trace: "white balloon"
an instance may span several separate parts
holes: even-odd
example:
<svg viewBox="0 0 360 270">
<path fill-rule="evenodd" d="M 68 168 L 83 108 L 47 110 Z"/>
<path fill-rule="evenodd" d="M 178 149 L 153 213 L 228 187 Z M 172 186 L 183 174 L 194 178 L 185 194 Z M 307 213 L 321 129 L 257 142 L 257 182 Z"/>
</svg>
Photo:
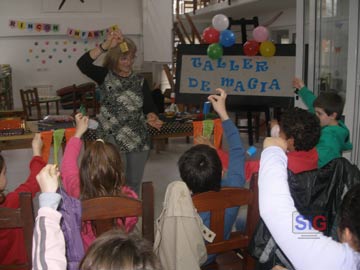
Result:
<svg viewBox="0 0 360 270">
<path fill-rule="evenodd" d="M 229 20 L 228 17 L 222 14 L 218 14 L 214 16 L 212 20 L 212 24 L 215 29 L 219 31 L 222 31 L 228 28 L 229 24 Z"/>
</svg>

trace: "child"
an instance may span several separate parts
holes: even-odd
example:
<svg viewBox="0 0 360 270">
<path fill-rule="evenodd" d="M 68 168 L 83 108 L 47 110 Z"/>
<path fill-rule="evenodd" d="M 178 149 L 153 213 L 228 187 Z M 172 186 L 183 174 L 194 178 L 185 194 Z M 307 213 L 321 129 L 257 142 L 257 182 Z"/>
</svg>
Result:
<svg viewBox="0 0 360 270">
<path fill-rule="evenodd" d="M 319 140 L 320 136 L 320 124 L 318 118 L 313 114 L 300 108 L 291 108 L 282 114 L 280 123 L 278 123 L 276 119 L 271 122 L 272 128 L 272 136 L 283 138 L 287 143 L 288 169 L 295 174 L 319 168 L 318 167 L 318 154 L 315 147 Z M 247 161 L 245 164 L 245 169 L 246 179 L 250 179 L 252 174 L 259 171 L 259 160 Z M 277 132 L 273 132 L 277 128 Z"/>
<path fill-rule="evenodd" d="M 40 133 L 36 133 L 32 141 L 33 158 L 30 162 L 30 173 L 27 180 L 13 191 L 5 196 L 3 193 L 7 185 L 6 172 L 6 167 L 4 158 L 0 155 L 0 168 L 1 172 L 0 177 L 0 207 L 19 208 L 19 193 L 24 192 L 31 192 L 33 198 L 38 191 L 40 190 L 35 177 L 46 164 L 41 157 L 41 150 L 43 145 Z M 8 230 L 0 230 L 0 264 L 25 263 L 27 262 L 27 257 L 24 242 L 24 237 L 21 229 L 10 229 Z"/>
<path fill-rule="evenodd" d="M 201 144 L 193 146 L 180 157 L 178 164 L 181 177 L 193 194 L 211 191 L 219 191 L 221 187 L 243 187 L 245 182 L 244 175 L 245 152 L 237 129 L 233 122 L 230 120 L 225 107 L 226 94 L 223 89 L 215 89 L 221 95 L 210 95 L 207 99 L 211 102 L 214 109 L 218 114 L 222 121 L 223 130 L 229 145 L 229 164 L 226 177 L 222 178 L 222 165 L 216 150 L 208 145 Z M 232 226 L 236 218 L 239 207 L 234 207 L 226 210 L 225 216 L 224 235 L 225 239 L 229 238 Z M 209 227 L 210 219 L 210 213 L 199 213 L 205 225 Z M 215 256 L 211 256 L 208 260 L 209 263 Z"/>
<path fill-rule="evenodd" d="M 33 269 L 42 269 L 65 270 L 67 264 L 65 254 L 65 243 L 63 234 L 59 225 L 61 218 L 61 213 L 56 210 L 61 199 L 60 194 L 56 193 L 58 186 L 58 179 L 59 173 L 54 165 L 48 165 L 38 174 L 37 178 L 42 192 L 39 198 L 39 202 L 40 208 L 36 219 L 33 240 Z M 84 270 L 107 269 L 111 270 L 124 269 L 131 269 L 138 270 L 142 269 L 155 270 L 160 270 L 159 262 L 152 250 L 151 244 L 137 236 L 132 234 L 128 235 L 123 233 L 118 230 L 112 230 L 103 234 L 93 242 L 81 263 L 79 269 Z"/>
<path fill-rule="evenodd" d="M 297 234 L 293 232 L 293 217 L 297 210 L 289 190 L 287 168 L 287 157 L 284 152 L 287 147 L 286 141 L 281 138 L 266 138 L 264 142 L 264 149 L 261 155 L 259 179 L 259 204 L 260 214 L 278 245 L 288 258 L 289 258 L 295 269 L 332 269 L 343 270 L 359 269 L 360 261 L 360 247 L 359 243 L 360 235 L 360 185 L 355 186 L 347 192 L 343 200 L 340 212 L 339 239 L 344 243 L 341 244 L 319 233 L 314 238 L 302 238 Z"/>
<path fill-rule="evenodd" d="M 318 166 L 322 167 L 332 160 L 341 156 L 343 151 L 352 149 L 352 145 L 350 139 L 349 131 L 342 120 L 340 120 L 343 112 L 344 102 L 341 96 L 334 92 L 323 92 L 316 98 L 312 92 L 308 89 L 307 89 L 302 80 L 298 78 L 294 78 L 293 82 L 293 86 L 299 89 L 298 94 L 306 105 L 311 113 L 315 113 L 318 118 L 319 118 L 321 127 L 322 126 L 320 139 L 316 147 L 319 157 Z"/>
<path fill-rule="evenodd" d="M 69 195 L 82 200 L 102 196 L 108 196 L 124 194 L 130 197 L 137 198 L 137 194 L 128 187 L 124 185 L 124 179 L 122 175 L 122 169 L 123 167 L 120 155 L 115 146 L 109 143 L 105 143 L 101 140 L 98 140 L 87 147 L 82 158 L 79 170 L 78 163 L 78 159 L 82 145 L 81 137 L 88 128 L 88 117 L 79 113 L 75 116 L 76 124 L 76 131 L 74 136 L 69 141 L 66 146 L 61 167 L 61 174 L 64 187 Z M 83 225 L 82 234 L 85 251 L 91 243 L 96 237 L 92 229 L 91 223 L 87 223 Z M 124 224 L 119 219 L 119 224 L 124 225 L 125 229 L 128 232 L 132 230 L 137 222 L 137 217 L 130 217 L 126 219 Z"/>
</svg>

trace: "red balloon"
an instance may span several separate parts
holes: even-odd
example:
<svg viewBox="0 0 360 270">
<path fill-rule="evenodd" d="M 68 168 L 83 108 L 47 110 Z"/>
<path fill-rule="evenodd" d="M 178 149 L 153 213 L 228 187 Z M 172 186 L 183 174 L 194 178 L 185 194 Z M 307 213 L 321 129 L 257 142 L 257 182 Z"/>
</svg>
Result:
<svg viewBox="0 0 360 270">
<path fill-rule="evenodd" d="M 245 55 L 248 56 L 255 56 L 259 51 L 259 43 L 257 41 L 253 40 L 250 40 L 246 42 L 245 43 L 243 46 L 243 50 Z"/>
<path fill-rule="evenodd" d="M 209 27 L 205 28 L 202 34 L 203 41 L 208 44 L 217 43 L 219 42 L 220 32 L 214 28 L 212 27 Z"/>
</svg>

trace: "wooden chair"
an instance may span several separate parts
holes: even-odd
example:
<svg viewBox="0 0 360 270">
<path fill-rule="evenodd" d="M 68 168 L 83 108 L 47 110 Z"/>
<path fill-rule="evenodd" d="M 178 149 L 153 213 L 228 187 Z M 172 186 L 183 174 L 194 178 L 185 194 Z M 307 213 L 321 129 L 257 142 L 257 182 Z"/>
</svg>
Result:
<svg viewBox="0 0 360 270">
<path fill-rule="evenodd" d="M 154 191 L 152 182 L 142 182 L 142 200 L 126 197 L 128 196 L 108 196 L 95 198 L 82 201 L 82 221 L 93 221 L 97 236 L 109 230 L 117 227 L 116 219 L 131 216 L 135 216 L 142 217 L 142 233 L 143 237 L 152 242 L 154 241 Z"/>
<path fill-rule="evenodd" d="M 20 208 L 15 209 L 3 207 L 0 207 L 0 229 L 22 228 L 24 233 L 24 243 L 26 250 L 28 261 L 27 263 L 23 264 L 0 265 L 0 269 L 32 269 L 32 240 L 34 225 L 34 216 L 32 200 L 31 193 L 19 193 Z"/>
<path fill-rule="evenodd" d="M 88 113 L 89 116 L 95 116 L 99 111 L 99 104 L 96 98 L 96 92 L 95 83 L 91 82 L 87 82 L 89 83 L 85 83 L 75 86 L 73 93 L 73 111 L 74 115 L 75 115 L 80 106 L 83 105 Z M 91 114 L 88 109 L 92 109 L 93 111 Z"/>
<path fill-rule="evenodd" d="M 51 103 L 55 103 L 56 109 L 56 114 L 59 115 L 59 107 L 60 97 L 56 96 L 50 97 L 46 97 L 40 98 L 38 92 L 37 88 L 32 88 L 34 89 L 29 89 L 25 90 L 21 89 L 20 92 L 23 109 L 25 112 L 26 116 L 26 120 L 38 120 L 42 119 L 41 105 L 44 104 L 46 105 L 46 110 L 48 116 L 50 113 L 50 105 Z M 37 110 L 36 111 L 36 115 L 33 116 L 33 109 Z"/>
<path fill-rule="evenodd" d="M 16 118 L 25 119 L 26 117 L 25 112 L 22 110 L 6 110 L 4 111 L 0 111 L 0 119 L 5 118 Z"/>
<path fill-rule="evenodd" d="M 216 237 L 212 243 L 207 243 L 206 246 L 208 254 L 218 254 L 216 262 L 205 266 L 201 269 L 219 269 L 223 270 L 228 269 L 254 269 L 255 265 L 255 260 L 247 253 L 247 249 L 259 219 L 258 194 L 258 187 L 257 185 L 258 175 L 257 173 L 252 176 L 250 189 L 240 188 L 223 188 L 218 192 L 211 191 L 194 195 L 192 199 L 195 207 L 200 212 L 210 211 L 210 230 L 216 233 Z M 224 217 L 226 208 L 244 205 L 248 205 L 248 208 L 245 232 L 236 231 L 231 233 L 229 240 L 224 240 Z M 237 255 L 235 251 L 240 251 L 244 258 L 242 261 Z"/>
<path fill-rule="evenodd" d="M 270 136 L 270 131 L 268 123 L 270 122 L 270 108 L 267 106 L 240 106 L 235 113 L 235 123 L 240 133 L 243 132 L 248 134 L 249 146 L 254 144 L 253 138 L 255 133 L 255 142 L 259 142 L 260 130 L 260 114 L 263 112 L 265 115 L 265 123 L 267 134 L 267 136 Z M 247 113 L 246 114 L 247 125 L 240 125 L 240 119 L 245 118 L 243 114 Z M 252 122 L 254 117 L 254 123 Z"/>
</svg>

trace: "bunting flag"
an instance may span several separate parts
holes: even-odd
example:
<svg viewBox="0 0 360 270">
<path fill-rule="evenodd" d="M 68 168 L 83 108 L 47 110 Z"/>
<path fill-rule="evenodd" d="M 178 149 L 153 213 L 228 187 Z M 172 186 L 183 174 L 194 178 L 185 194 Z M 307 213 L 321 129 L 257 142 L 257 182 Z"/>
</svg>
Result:
<svg viewBox="0 0 360 270">
<path fill-rule="evenodd" d="M 105 38 L 108 33 L 112 31 L 118 30 L 120 28 L 116 25 L 114 25 L 107 28 L 98 30 L 90 30 L 90 31 L 78 29 L 71 28 L 67 28 L 67 35 L 74 38 L 86 40 L 90 39 Z"/>
<path fill-rule="evenodd" d="M 191 122 L 193 123 L 193 137 L 195 138 L 199 136 L 202 136 L 203 128 L 202 121 L 195 121 Z"/>
<path fill-rule="evenodd" d="M 218 149 L 221 147 L 222 141 L 223 130 L 222 125 L 221 119 L 217 118 L 219 119 L 212 120 L 214 121 L 214 146 L 217 150 Z"/>
<path fill-rule="evenodd" d="M 16 20 L 9 20 L 9 27 L 14 29 L 25 30 L 26 30 L 30 32 L 36 31 L 37 32 L 59 32 L 60 29 L 59 24 L 38 23 L 32 22 L 28 22 Z"/>
<path fill-rule="evenodd" d="M 58 165 L 58 153 L 63 141 L 65 130 L 66 129 L 56 129 L 58 130 L 54 130 L 53 136 L 54 146 L 54 164 Z"/>
<path fill-rule="evenodd" d="M 210 139 L 213 132 L 214 127 L 214 123 L 213 120 L 203 120 L 203 136 L 209 139 Z"/>
<path fill-rule="evenodd" d="M 43 142 L 42 155 L 43 160 L 47 163 L 49 158 L 51 145 L 52 142 L 53 132 L 52 130 L 48 130 L 50 131 L 45 131 L 41 132 L 41 138 Z"/>
<path fill-rule="evenodd" d="M 212 134 L 213 134 L 213 143 L 215 148 L 218 149 L 221 147 L 223 131 L 221 120 L 222 119 L 216 119 L 212 120 L 194 121 L 193 122 L 193 137 L 195 138 L 199 136 L 203 136 L 208 138 L 209 139 L 210 139 Z"/>
<path fill-rule="evenodd" d="M 65 135 L 66 143 L 68 143 L 68 141 L 69 141 L 71 137 L 73 137 L 76 131 L 76 128 L 68 128 L 66 129 L 65 130 Z"/>
</svg>

